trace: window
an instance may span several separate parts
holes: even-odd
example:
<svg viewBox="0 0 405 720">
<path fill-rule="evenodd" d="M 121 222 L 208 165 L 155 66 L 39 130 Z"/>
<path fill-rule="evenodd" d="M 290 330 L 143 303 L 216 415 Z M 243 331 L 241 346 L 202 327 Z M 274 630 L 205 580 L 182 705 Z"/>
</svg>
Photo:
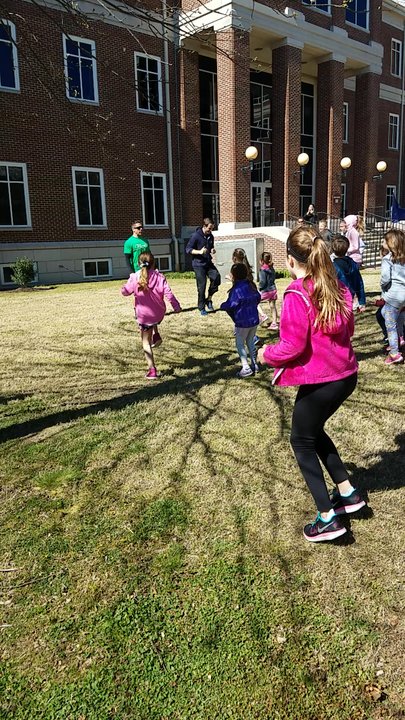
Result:
<svg viewBox="0 0 405 720">
<path fill-rule="evenodd" d="M 346 9 L 346 21 L 355 25 L 361 28 L 368 30 L 369 0 L 349 0 Z"/>
<path fill-rule="evenodd" d="M 388 148 L 391 149 L 398 150 L 399 146 L 399 115 L 390 113 L 389 116 L 388 139 Z"/>
<path fill-rule="evenodd" d="M 155 260 L 155 268 L 162 272 L 167 272 L 172 270 L 172 260 L 170 255 L 162 255 L 160 256 L 154 256 Z"/>
<path fill-rule="evenodd" d="M 393 76 L 400 77 L 402 76 L 402 42 L 399 40 L 393 38 L 391 41 L 391 73 Z"/>
<path fill-rule="evenodd" d="M 25 163 L 6 163 L 0 162 L 0 227 L 6 228 L 29 227 L 31 226 L 26 165 Z"/>
<path fill-rule="evenodd" d="M 135 53 L 135 65 L 136 95 L 137 109 L 141 111 L 163 114 L 162 89 L 161 64 L 160 58 L 137 53 Z"/>
<path fill-rule="evenodd" d="M 341 206 L 340 217 L 343 218 L 346 216 L 347 212 L 347 184 L 342 182 L 341 187 Z"/>
<path fill-rule="evenodd" d="M 349 106 L 347 102 L 343 102 L 343 142 L 348 144 L 349 140 Z"/>
<path fill-rule="evenodd" d="M 83 260 L 83 277 L 89 279 L 103 277 L 110 277 L 112 274 L 112 262 L 110 258 L 105 259 L 99 259 Z"/>
<path fill-rule="evenodd" d="M 18 60 L 16 41 L 16 35 L 15 24 L 1 18 L 0 23 L 0 89 L 11 91 L 19 91 L 20 88 L 19 83 Z"/>
<path fill-rule="evenodd" d="M 395 195 L 396 197 L 396 186 L 394 185 L 387 185 L 386 188 L 386 194 L 385 213 L 386 217 L 390 218 L 391 214 L 391 209 L 393 197 Z"/>
<path fill-rule="evenodd" d="M 258 157 L 254 164 L 254 168 L 251 174 L 251 182 L 271 182 L 272 128 L 272 120 L 271 111 L 272 99 L 271 76 L 263 73 L 251 73 L 250 92 L 250 114 L 251 118 L 250 122 L 251 126 L 250 130 L 251 144 L 257 147 L 258 151 Z"/>
<path fill-rule="evenodd" d="M 313 7 L 328 13 L 330 12 L 329 4 L 329 0 L 303 0 L 303 1 L 305 5 L 309 5 Z"/>
<path fill-rule="evenodd" d="M 143 216 L 145 227 L 155 226 L 158 227 L 167 227 L 167 208 L 166 185 L 166 176 L 163 174 L 141 173 L 142 193 Z"/>
<path fill-rule="evenodd" d="M 16 285 L 12 278 L 13 274 L 13 263 L 9 264 L 0 265 L 0 285 Z M 38 266 L 35 260 L 33 264 L 34 274 L 34 282 L 38 282 Z"/>
<path fill-rule="evenodd" d="M 218 116 L 216 64 L 211 59 L 200 57 L 199 81 L 200 93 L 200 118 L 201 140 L 202 182 L 202 195 L 203 217 L 212 217 L 215 224 L 219 224 L 219 185 L 218 162 Z"/>
<path fill-rule="evenodd" d="M 103 171 L 102 169 L 74 167 L 72 169 L 76 223 L 78 227 L 106 227 L 106 218 L 104 188 Z"/>
<path fill-rule="evenodd" d="M 76 101 L 90 103 L 98 103 L 98 94 L 95 41 L 80 38 L 63 36 L 65 73 L 66 83 L 66 92 L 68 99 Z"/>
</svg>

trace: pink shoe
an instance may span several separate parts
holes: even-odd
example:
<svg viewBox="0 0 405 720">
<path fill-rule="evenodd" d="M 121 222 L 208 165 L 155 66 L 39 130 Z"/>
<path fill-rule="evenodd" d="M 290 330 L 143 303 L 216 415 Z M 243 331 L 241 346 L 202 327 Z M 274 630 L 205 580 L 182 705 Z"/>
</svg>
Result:
<svg viewBox="0 0 405 720">
<path fill-rule="evenodd" d="M 388 365 L 396 364 L 400 364 L 404 362 L 404 359 L 401 353 L 399 353 L 393 354 L 389 353 L 386 358 L 384 362 Z"/>
<path fill-rule="evenodd" d="M 158 378 L 158 373 L 155 367 L 149 369 L 145 376 L 146 379 L 150 380 L 154 380 Z"/>
<path fill-rule="evenodd" d="M 153 348 L 159 347 L 162 343 L 163 342 L 162 338 L 159 333 L 155 333 L 152 337 L 151 346 Z"/>
<path fill-rule="evenodd" d="M 274 322 L 273 322 L 269 325 L 269 329 L 274 330 L 278 330 L 278 324 Z"/>
</svg>

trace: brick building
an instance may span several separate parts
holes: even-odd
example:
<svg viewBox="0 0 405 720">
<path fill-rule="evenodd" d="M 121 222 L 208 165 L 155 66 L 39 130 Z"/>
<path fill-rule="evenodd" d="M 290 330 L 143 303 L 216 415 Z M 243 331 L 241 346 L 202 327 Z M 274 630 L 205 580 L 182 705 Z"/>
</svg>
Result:
<svg viewBox="0 0 405 720">
<path fill-rule="evenodd" d="M 36 260 L 39 282 L 67 282 L 127 275 L 121 247 L 133 220 L 140 220 L 162 270 L 184 264 L 184 239 L 205 214 L 215 216 L 220 238 L 261 235 L 277 253 L 278 223 L 303 213 L 310 202 L 329 218 L 366 209 L 384 217 L 389 211 L 393 192 L 405 204 L 403 148 L 405 0 L 351 0 L 346 8 L 328 0 L 256 0 L 179 0 L 176 10 L 164 0 L 129 0 L 125 3 L 79 2 L 75 10 L 64 0 L 2 0 L 0 32 L 0 287 L 10 286 L 10 266 L 17 256 L 26 255 Z M 254 144 L 259 154 L 250 168 L 244 150 Z M 310 161 L 301 171 L 296 158 L 304 151 Z M 351 168 L 343 173 L 340 160 L 350 156 Z M 381 177 L 375 167 L 381 159 L 388 165 Z"/>
</svg>

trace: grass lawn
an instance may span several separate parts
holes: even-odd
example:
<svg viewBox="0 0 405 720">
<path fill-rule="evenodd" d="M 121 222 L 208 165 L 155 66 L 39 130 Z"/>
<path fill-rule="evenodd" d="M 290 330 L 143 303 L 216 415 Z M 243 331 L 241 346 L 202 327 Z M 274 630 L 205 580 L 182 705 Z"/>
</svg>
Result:
<svg viewBox="0 0 405 720">
<path fill-rule="evenodd" d="M 195 309 L 196 292 L 194 280 L 174 280 L 170 282 L 185 311 L 180 316 L 170 312 L 162 323 L 163 345 L 155 352 L 161 380 L 145 381 L 145 364 L 132 315 L 132 300 L 119 295 L 120 281 L 0 293 L 1 332 L 0 457 L 0 584 L 0 720 L 379 720 L 405 717 L 404 567 L 405 433 L 404 410 L 404 366 L 385 367 L 372 301 L 377 296 L 378 274 L 364 273 L 370 308 L 356 319 L 355 346 L 360 363 L 359 388 L 328 424 L 357 485 L 368 493 L 371 511 L 351 520 L 351 532 L 343 543 L 310 545 L 302 538 L 302 526 L 316 514 L 288 444 L 294 389 L 271 388 L 271 370 L 242 381 L 235 378 L 238 367 L 230 319 L 222 312 L 201 319 Z M 278 280 L 279 292 L 289 282 Z M 215 299 L 225 299 L 226 286 Z M 265 329 L 262 337 L 276 337 Z"/>
</svg>

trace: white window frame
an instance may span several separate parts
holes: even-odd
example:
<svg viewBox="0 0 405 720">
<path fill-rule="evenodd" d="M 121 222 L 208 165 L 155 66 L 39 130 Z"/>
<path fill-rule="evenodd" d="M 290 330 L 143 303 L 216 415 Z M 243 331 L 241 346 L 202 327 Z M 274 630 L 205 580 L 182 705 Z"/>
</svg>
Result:
<svg viewBox="0 0 405 720">
<path fill-rule="evenodd" d="M 389 112 L 388 135 L 388 149 L 397 150 L 399 149 L 400 121 L 400 117 L 398 114 L 390 113 Z M 396 144 L 390 144 L 394 138 L 394 128 L 396 128 L 396 134 L 395 138 L 396 140 Z M 395 117 L 395 123 L 392 121 Z"/>
<path fill-rule="evenodd" d="M 398 78 L 402 77 L 402 41 L 392 37 L 391 42 L 390 69 L 391 75 Z"/>
<path fill-rule="evenodd" d="M 397 194 L 397 186 L 395 185 L 388 185 L 390 184 L 386 185 L 385 202 L 385 216 L 388 217 L 390 216 L 391 205 L 392 203 L 392 196 Z M 390 207 L 387 207 L 388 203 L 388 197 L 390 197 L 391 199 Z M 391 190 L 390 195 L 388 192 L 389 188 Z"/>
<path fill-rule="evenodd" d="M 156 266 L 156 267 L 159 271 L 163 273 L 172 271 L 172 258 L 170 254 L 162 254 L 160 255 L 154 255 Z M 168 268 L 164 270 L 163 270 L 158 267 L 160 263 L 158 262 L 162 259 L 168 259 Z"/>
<path fill-rule="evenodd" d="M 95 168 L 76 166 L 72 166 L 72 181 L 74 204 L 75 209 L 76 225 L 77 229 L 88 229 L 86 230 L 107 228 L 106 208 L 104 184 L 104 174 L 102 168 Z M 76 189 L 77 187 L 75 180 L 75 171 L 96 172 L 100 174 L 100 189 L 103 219 L 104 223 L 100 225 L 91 224 L 89 225 L 79 224 L 79 215 L 77 197 Z M 89 183 L 85 187 L 90 188 Z"/>
<path fill-rule="evenodd" d="M 4 263 L 0 265 L 0 282 L 1 286 L 14 286 L 15 284 L 12 280 L 8 281 L 5 280 L 4 275 L 4 269 L 6 268 L 11 269 L 13 264 L 14 263 Z"/>
<path fill-rule="evenodd" d="M 0 225 L 0 229 L 14 230 L 27 229 L 32 228 L 31 221 L 29 194 L 28 183 L 27 168 L 26 163 L 10 162 L 0 161 L 0 166 L 15 167 L 22 168 L 23 174 L 24 196 L 27 221 L 27 225 Z M 10 206 L 11 208 L 11 201 Z M 12 213 L 12 207 L 11 210 Z"/>
<path fill-rule="evenodd" d="M 137 111 L 140 112 L 149 114 L 163 116 L 163 94 L 162 71 L 162 62 L 160 57 L 143 53 L 135 52 L 134 55 L 135 82 L 136 98 L 136 103 Z M 138 77 L 137 58 L 142 57 L 148 59 L 157 61 L 158 67 L 158 96 L 159 110 L 140 107 L 139 101 L 138 82 Z"/>
<path fill-rule="evenodd" d="M 112 277 L 112 258 L 87 258 L 82 260 L 82 271 L 84 280 L 100 279 L 100 278 L 104 279 Z M 89 262 L 98 264 L 100 262 L 107 262 L 109 271 L 108 274 L 99 274 L 98 272 L 94 275 L 85 275 L 85 267 L 86 263 L 91 263 Z"/>
<path fill-rule="evenodd" d="M 343 106 L 343 143 L 348 143 L 349 141 L 349 103 L 344 101 Z"/>
<path fill-rule="evenodd" d="M 64 65 L 65 83 L 66 95 L 69 101 L 77 103 L 95 105 L 99 105 L 98 82 L 97 70 L 96 47 L 95 41 L 76 36 L 66 35 L 62 35 L 63 41 L 63 47 Z M 92 66 L 94 90 L 94 100 L 83 98 L 71 97 L 69 93 L 68 56 L 66 44 L 68 40 L 79 43 L 83 42 L 91 45 L 92 49 Z"/>
<path fill-rule="evenodd" d="M 168 219 L 167 196 L 167 192 L 166 173 L 141 172 L 141 190 L 142 208 L 144 224 L 144 228 L 168 228 Z M 164 209 L 164 224 L 147 224 L 146 221 L 145 207 L 144 196 L 144 178 L 145 176 L 159 177 L 163 177 L 163 187 Z"/>
<path fill-rule="evenodd" d="M 316 0 L 312 3 L 311 0 L 303 0 L 303 4 L 307 7 L 312 8 L 310 9 L 315 10 L 324 14 L 331 14 L 331 9 L 329 0 L 322 0 L 321 5 L 328 6 L 326 7 L 318 7 L 316 3 Z"/>
<path fill-rule="evenodd" d="M 3 18 L 2 17 L 1 21 L 3 28 L 6 24 L 9 27 L 11 36 L 12 56 L 14 72 L 15 87 L 11 87 L 0 85 L 0 91 L 9 92 L 20 92 L 19 68 L 17 47 L 16 42 L 16 29 L 14 23 Z M 6 41 L 0 40 L 1 43 Z"/>
<path fill-rule="evenodd" d="M 353 0 L 356 4 L 356 8 L 354 11 L 356 15 L 360 12 L 366 16 L 366 24 L 365 26 L 361 25 L 356 22 L 353 23 L 353 22 L 346 20 L 345 21 L 347 24 L 360 30 L 365 32 L 369 32 L 369 24 L 370 4 L 370 0 L 366 0 L 367 4 L 367 8 L 364 12 L 360 11 L 357 10 L 357 0 Z M 345 8 L 349 10 L 351 9 L 349 8 Z"/>
</svg>

